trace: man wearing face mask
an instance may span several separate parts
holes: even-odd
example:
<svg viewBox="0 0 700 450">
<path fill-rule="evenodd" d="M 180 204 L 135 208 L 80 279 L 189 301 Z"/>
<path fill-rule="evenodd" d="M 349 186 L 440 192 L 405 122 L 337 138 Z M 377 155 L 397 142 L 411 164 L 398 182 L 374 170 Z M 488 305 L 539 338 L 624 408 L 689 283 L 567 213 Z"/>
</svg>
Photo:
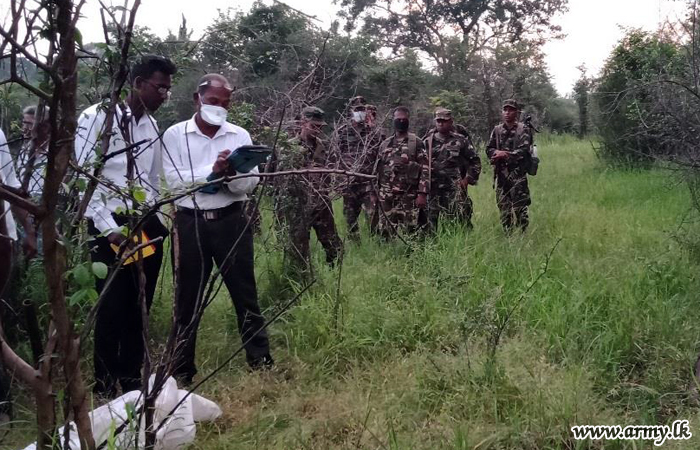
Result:
<svg viewBox="0 0 700 450">
<path fill-rule="evenodd" d="M 477 184 L 481 171 L 481 162 L 468 135 L 460 134 L 454 131 L 454 125 L 451 111 L 445 108 L 436 108 L 435 113 L 435 129 L 426 136 L 425 143 L 431 162 L 430 201 L 428 218 L 430 227 L 433 232 L 437 232 L 438 222 L 440 215 L 454 216 L 463 220 L 468 228 L 472 228 L 472 202 L 468 195 L 468 187 Z"/>
<path fill-rule="evenodd" d="M 169 59 L 154 55 L 145 55 L 130 69 L 131 90 L 125 102 L 117 105 L 112 130 L 105 130 L 106 110 L 103 104 L 96 104 L 83 111 L 79 117 L 75 145 L 76 157 L 86 171 L 92 173 L 97 166 L 102 166 L 100 176 L 111 185 L 125 191 L 132 187 L 146 193 L 146 203 L 153 202 L 158 194 L 161 169 L 161 144 L 158 127 L 152 115 L 167 99 L 176 67 Z M 122 212 L 138 208 L 139 202 L 125 199 L 132 195 L 123 196 L 100 184 L 91 198 L 85 215 L 88 219 L 88 230 L 95 239 L 91 254 L 93 262 L 101 262 L 118 272 L 99 308 L 96 315 L 94 356 L 95 380 L 94 392 L 109 398 L 116 396 L 118 383 L 124 392 L 140 388 L 144 345 L 142 333 L 142 319 L 140 299 L 140 274 L 137 263 L 115 267 L 118 257 L 111 245 L 120 246 L 125 239 L 124 229 L 139 220 Z M 154 245 L 154 254 L 143 259 L 147 308 L 151 305 L 162 260 L 162 241 Z M 167 236 L 167 231 L 157 216 L 153 214 L 136 233 L 144 232 L 149 239 Z M 110 133 L 109 147 L 103 157 L 102 138 L 106 133 Z M 97 290 L 102 291 L 105 280 L 97 280 Z"/>
<path fill-rule="evenodd" d="M 175 330 L 178 336 L 174 374 L 185 385 L 190 384 L 197 371 L 195 363 L 195 351 L 198 325 L 204 311 L 208 281 L 215 263 L 228 290 L 236 312 L 239 331 L 245 347 L 247 364 L 254 370 L 269 368 L 273 366 L 267 333 L 263 328 L 265 320 L 259 308 L 254 268 L 253 234 L 244 212 L 245 202 L 259 181 L 258 176 L 227 181 L 213 194 L 198 191 L 176 201 L 175 227 L 177 231 L 177 264 L 180 282 L 176 300 Z M 226 78 L 218 74 L 207 74 L 199 80 L 197 92 L 193 96 L 196 112 L 193 118 L 170 127 L 163 136 L 163 164 L 166 181 L 170 189 L 178 191 L 206 182 L 211 174 L 216 178 L 237 174 L 229 165 L 227 158 L 234 149 L 252 143 L 249 133 L 242 128 L 226 121 L 233 90 Z M 257 166 L 250 173 L 258 174 Z"/>
<path fill-rule="evenodd" d="M 501 222 L 505 232 L 510 233 L 514 225 L 524 232 L 527 228 L 529 223 L 528 207 L 531 203 L 527 177 L 527 169 L 530 157 L 529 151 L 531 142 L 530 135 L 524 124 L 518 121 L 519 109 L 516 100 L 508 99 L 503 104 L 503 123 L 495 127 L 491 134 L 490 140 L 485 152 L 494 168 L 494 179 L 496 191 L 497 203 L 500 212 Z"/>
<path fill-rule="evenodd" d="M 428 182 L 428 160 L 423 143 L 415 134 L 408 132 L 410 115 L 408 108 L 400 106 L 396 108 L 393 115 L 394 134 L 382 142 L 373 173 L 377 175 L 379 188 L 378 209 L 379 220 L 378 224 L 379 232 L 385 237 L 391 236 L 397 229 L 403 231 L 414 232 L 418 230 L 418 216 L 419 210 L 425 208 L 427 204 Z"/>
<path fill-rule="evenodd" d="M 305 177 L 285 177 L 279 181 L 277 189 L 276 207 L 277 215 L 281 220 L 287 239 L 285 243 L 285 258 L 290 264 L 294 276 L 301 278 L 308 278 L 312 271 L 309 243 L 311 229 L 315 230 L 318 239 L 325 250 L 327 263 L 333 266 L 343 251 L 343 245 L 335 227 L 330 194 L 330 177 L 324 174 L 313 174 Z M 290 141 L 288 146 L 280 155 L 278 171 L 324 168 L 328 165 L 328 157 L 324 143 L 320 137 L 323 128 L 326 124 L 324 120 L 324 111 L 316 107 L 306 107 L 302 111 L 298 136 Z"/>
<path fill-rule="evenodd" d="M 368 116 L 367 103 L 364 97 L 356 96 L 351 99 L 349 107 L 350 116 L 347 122 L 340 127 L 337 132 L 337 152 L 340 157 L 341 168 L 345 170 L 362 173 L 370 173 L 376 161 L 377 153 L 381 140 L 381 130 L 371 125 L 373 117 Z M 369 194 L 369 183 L 366 179 L 344 178 L 342 186 L 344 215 L 348 225 L 349 236 L 353 239 L 359 239 L 358 217 L 364 208 L 372 229 L 373 223 L 373 213 L 374 209 Z"/>
</svg>

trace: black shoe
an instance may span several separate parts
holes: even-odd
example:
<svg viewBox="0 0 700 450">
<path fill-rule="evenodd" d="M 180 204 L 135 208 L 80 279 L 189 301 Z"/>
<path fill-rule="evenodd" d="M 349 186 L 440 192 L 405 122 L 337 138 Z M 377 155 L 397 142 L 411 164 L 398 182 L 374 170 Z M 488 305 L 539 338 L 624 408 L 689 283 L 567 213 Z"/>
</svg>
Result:
<svg viewBox="0 0 700 450">
<path fill-rule="evenodd" d="M 246 359 L 249 366 L 252 371 L 263 371 L 272 369 L 274 366 L 274 360 L 269 353 L 258 357 L 252 357 L 247 355 Z"/>
<path fill-rule="evenodd" d="M 185 390 L 189 390 L 189 388 L 193 386 L 193 379 L 194 375 L 186 374 L 174 374 L 173 376 L 176 380 L 178 387 Z"/>
<path fill-rule="evenodd" d="M 93 387 L 93 395 L 100 400 L 112 400 L 116 398 L 118 393 L 117 389 L 116 382 L 106 382 L 98 380 Z"/>
<path fill-rule="evenodd" d="M 140 379 L 130 378 L 123 378 L 119 381 L 123 393 L 134 391 L 142 391 L 142 384 Z"/>
</svg>

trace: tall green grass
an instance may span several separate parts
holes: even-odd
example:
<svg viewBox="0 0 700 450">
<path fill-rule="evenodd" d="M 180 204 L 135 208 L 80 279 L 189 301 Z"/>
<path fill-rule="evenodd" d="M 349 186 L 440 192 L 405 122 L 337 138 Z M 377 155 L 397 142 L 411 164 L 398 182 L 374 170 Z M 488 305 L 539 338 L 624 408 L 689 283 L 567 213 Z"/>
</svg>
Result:
<svg viewBox="0 0 700 450">
<path fill-rule="evenodd" d="M 313 247 L 318 283 L 271 331 L 279 370 L 268 375 L 246 374 L 242 358 L 206 390 L 227 409 L 226 417 L 213 427 L 205 427 L 197 445 L 202 449 L 371 448 L 519 449 L 652 448 L 651 442 L 574 442 L 569 429 L 574 424 L 663 424 L 679 418 L 693 419 L 697 413 L 689 392 L 700 327 L 697 269 L 673 238 L 690 204 L 687 194 L 668 171 L 624 172 L 606 169 L 598 161 L 590 144 L 567 137 L 545 136 L 539 143 L 542 162 L 539 175 L 530 179 L 533 202 L 531 227 L 525 235 L 505 236 L 500 228 L 489 168 L 471 194 L 475 205 L 475 229 L 469 233 L 456 223 L 445 223 L 436 237 L 425 242 L 380 242 L 365 234 L 360 245 L 348 244 L 338 291 L 339 270 L 324 267 L 320 246 Z M 239 343 L 225 294 L 207 313 L 198 351 L 204 373 Z M 276 290 L 282 262 L 271 235 L 259 240 L 257 263 L 262 303 L 272 312 L 287 299 Z M 544 276 L 526 292 L 541 271 L 547 257 L 559 239 Z M 691 441 L 665 444 L 679 449 L 700 447 Z M 493 338 L 500 326 L 503 334 L 492 358 Z M 340 205 L 336 205 L 336 223 L 343 223 Z M 501 327 L 510 310 L 510 320 Z"/>
<path fill-rule="evenodd" d="M 697 406 L 690 394 L 692 369 L 699 348 L 698 267 L 674 239 L 690 202 L 684 188 L 665 171 L 627 172 L 608 170 L 599 163 L 590 144 L 567 137 L 546 136 L 539 140 L 540 174 L 529 179 L 532 193 L 531 228 L 523 235 L 504 236 L 500 226 L 488 166 L 478 186 L 470 190 L 475 204 L 474 230 L 469 232 L 456 223 L 444 223 L 438 235 L 423 242 L 381 242 L 364 233 L 361 244 L 348 243 L 341 271 L 324 266 L 322 250 L 314 239 L 313 251 L 317 282 L 270 331 L 277 370 L 263 374 L 248 374 L 242 356 L 205 386 L 203 393 L 221 404 L 225 416 L 216 423 L 199 428 L 196 449 L 628 449 L 653 448 L 652 442 L 575 442 L 569 428 L 577 424 L 665 424 L 677 419 L 691 419 L 696 424 Z M 207 312 L 200 329 L 198 359 L 201 375 L 211 371 L 240 344 L 229 296 L 223 292 Z M 266 228 L 257 242 L 256 264 L 261 300 L 269 318 L 292 294 L 281 290 L 282 259 L 275 236 Z M 153 310 L 154 340 L 165 340 L 171 315 L 170 292 L 167 284 Z M 669 448 L 700 448 L 699 439 L 665 444 Z M 344 236 L 341 204 L 336 204 L 336 220 Z M 494 348 L 494 338 L 501 329 L 499 344 Z"/>
</svg>

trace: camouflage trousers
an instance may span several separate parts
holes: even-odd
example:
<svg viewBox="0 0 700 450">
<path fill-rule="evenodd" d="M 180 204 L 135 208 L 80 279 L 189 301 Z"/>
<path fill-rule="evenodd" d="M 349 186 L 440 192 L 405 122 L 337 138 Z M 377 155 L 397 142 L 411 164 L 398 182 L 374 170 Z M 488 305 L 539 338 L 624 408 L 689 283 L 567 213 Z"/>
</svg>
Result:
<svg viewBox="0 0 700 450">
<path fill-rule="evenodd" d="M 457 190 L 445 190 L 432 193 L 429 200 L 429 207 L 427 213 L 427 226 L 433 232 L 437 232 L 439 220 L 440 218 L 457 220 L 468 228 L 473 228 L 472 220 L 473 210 L 473 204 L 472 199 L 468 196 L 467 191 Z"/>
<path fill-rule="evenodd" d="M 285 257 L 289 262 L 294 270 L 306 273 L 311 273 L 310 236 L 311 229 L 315 230 L 318 239 L 325 251 L 327 264 L 334 265 L 343 250 L 343 244 L 336 230 L 330 197 L 317 194 L 311 202 L 288 199 L 288 204 L 278 211 L 278 217 L 283 223 L 287 234 L 284 247 Z"/>
<path fill-rule="evenodd" d="M 529 224 L 529 217 L 528 208 L 531 203 L 527 177 L 526 175 L 517 175 L 511 173 L 510 176 L 499 175 L 496 179 L 496 198 L 498 207 L 500 211 L 500 217 L 503 228 L 507 233 L 511 232 L 513 226 L 519 227 L 522 231 L 526 230 Z"/>
<path fill-rule="evenodd" d="M 377 213 L 378 217 L 378 233 L 385 237 L 389 237 L 398 231 L 413 233 L 419 230 L 419 226 L 418 218 L 419 216 L 419 209 L 415 206 L 416 194 L 390 193 L 380 192 L 379 205 Z"/>
<path fill-rule="evenodd" d="M 368 220 L 371 232 L 374 233 L 377 228 L 378 216 L 376 213 L 376 206 L 372 203 L 370 194 L 367 190 L 368 186 L 367 182 L 357 183 L 351 182 L 343 192 L 343 211 L 347 224 L 350 237 L 355 239 L 359 234 L 359 227 L 358 220 L 361 213 L 364 210 Z"/>
</svg>

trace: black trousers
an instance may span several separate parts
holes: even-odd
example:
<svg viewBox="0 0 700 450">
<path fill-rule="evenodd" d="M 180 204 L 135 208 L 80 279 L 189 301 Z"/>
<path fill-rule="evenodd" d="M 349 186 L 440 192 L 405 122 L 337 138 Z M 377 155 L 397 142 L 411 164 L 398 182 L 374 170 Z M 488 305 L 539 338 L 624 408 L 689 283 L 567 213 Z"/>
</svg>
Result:
<svg viewBox="0 0 700 450">
<path fill-rule="evenodd" d="M 209 220 L 191 210 L 178 210 L 175 221 L 179 247 L 177 262 L 179 269 L 179 290 L 176 300 L 175 323 L 178 340 L 174 375 L 189 380 L 196 374 L 195 353 L 198 326 L 204 311 L 208 281 L 215 262 L 232 300 L 237 316 L 237 322 L 241 338 L 244 343 L 258 332 L 245 347 L 249 361 L 269 354 L 269 343 L 266 331 L 261 329 L 265 323 L 258 304 L 254 265 L 253 235 L 250 227 L 244 231 L 247 221 L 241 201 L 226 208 L 221 217 Z"/>
<path fill-rule="evenodd" d="M 145 347 L 142 334 L 143 327 L 139 297 L 139 274 L 137 262 L 116 268 L 112 267 L 116 261 L 116 254 L 105 237 L 98 237 L 91 251 L 92 261 L 105 263 L 113 270 L 119 270 L 96 314 L 94 345 L 95 392 L 108 396 L 116 395 L 117 381 L 124 392 L 141 388 L 141 371 Z M 145 289 L 147 306 L 150 310 L 163 257 L 163 246 L 162 242 L 155 244 L 156 253 L 143 259 L 143 268 L 146 280 Z M 168 234 L 157 217 L 151 217 L 144 226 L 144 231 L 150 239 Z M 101 293 L 105 285 L 106 280 L 97 280 L 97 290 Z M 96 237 L 99 233 L 90 221 L 88 231 Z M 118 224 L 125 221 L 122 217 L 114 216 Z"/>
</svg>

